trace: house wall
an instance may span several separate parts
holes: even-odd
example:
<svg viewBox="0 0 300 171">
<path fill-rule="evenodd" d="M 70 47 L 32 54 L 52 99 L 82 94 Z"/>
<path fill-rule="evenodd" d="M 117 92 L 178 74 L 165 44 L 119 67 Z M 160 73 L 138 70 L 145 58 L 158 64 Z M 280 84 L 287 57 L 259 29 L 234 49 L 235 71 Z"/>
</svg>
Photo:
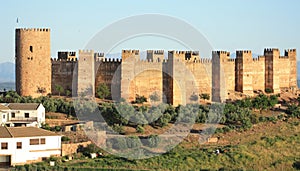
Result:
<svg viewBox="0 0 300 171">
<path fill-rule="evenodd" d="M 39 137 L 11 138 L 1 138 L 0 140 L 0 144 L 3 142 L 8 142 L 8 149 L 3 151 L 0 147 L 0 155 L 10 155 L 11 157 L 11 165 L 18 165 L 35 162 L 40 161 L 41 161 L 41 159 L 45 157 L 56 156 L 60 156 L 61 154 L 61 136 L 49 136 L 45 137 Z M 37 145 L 30 145 L 30 139 L 34 139 L 37 138 L 43 138 L 47 139 L 45 144 Z M 22 149 L 18 149 L 16 148 L 17 142 L 22 142 Z"/>
<path fill-rule="evenodd" d="M 38 123 L 40 124 L 45 122 L 45 107 L 43 105 L 39 105 L 38 109 L 37 110 Z"/>
<path fill-rule="evenodd" d="M 28 126 L 32 125 L 33 122 L 37 122 L 37 127 L 41 127 L 41 124 L 45 122 L 45 108 L 41 105 L 40 104 L 37 110 L 9 110 L 8 113 L 8 118 L 7 122 L 10 123 L 16 123 L 17 120 L 19 124 L 20 121 L 24 121 L 24 123 L 27 123 L 27 127 Z M 25 113 L 29 113 L 29 118 L 25 118 Z M 15 113 L 15 118 L 12 118 L 12 113 Z"/>
</svg>

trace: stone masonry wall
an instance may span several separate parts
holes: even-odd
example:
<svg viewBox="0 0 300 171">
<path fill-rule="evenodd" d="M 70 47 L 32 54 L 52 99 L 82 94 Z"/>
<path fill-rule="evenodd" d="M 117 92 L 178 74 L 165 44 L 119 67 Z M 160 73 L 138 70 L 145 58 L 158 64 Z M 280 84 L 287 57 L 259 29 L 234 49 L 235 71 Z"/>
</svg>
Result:
<svg viewBox="0 0 300 171">
<path fill-rule="evenodd" d="M 52 85 L 51 83 L 52 90 L 52 94 L 54 95 L 58 95 L 59 93 L 56 89 L 56 85 L 62 86 L 64 90 L 64 92 L 60 94 L 66 95 L 65 94 L 66 90 L 68 90 L 72 92 L 72 89 L 73 75 L 76 68 L 77 60 L 61 60 L 53 59 L 52 62 Z"/>
<path fill-rule="evenodd" d="M 90 144 L 91 144 L 91 141 L 87 141 L 87 142 L 76 143 L 64 144 L 61 145 L 61 152 L 62 156 L 65 156 L 70 155 L 76 153 L 78 148 L 81 146 L 86 147 Z"/>
</svg>

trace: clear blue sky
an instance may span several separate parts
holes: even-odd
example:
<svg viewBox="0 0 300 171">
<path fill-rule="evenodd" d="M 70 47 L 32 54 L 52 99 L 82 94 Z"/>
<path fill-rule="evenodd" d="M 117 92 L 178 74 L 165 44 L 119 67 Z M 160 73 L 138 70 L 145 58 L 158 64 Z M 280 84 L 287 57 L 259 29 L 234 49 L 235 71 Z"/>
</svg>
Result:
<svg viewBox="0 0 300 171">
<path fill-rule="evenodd" d="M 14 62 L 14 31 L 15 27 L 47 27 L 51 28 L 51 56 L 56 57 L 57 50 L 75 50 L 82 49 L 86 44 L 88 40 L 100 30 L 111 23 L 125 17 L 141 14 L 150 13 L 156 13 L 170 15 L 184 20 L 195 27 L 206 36 L 214 48 L 226 50 L 233 52 L 237 49 L 249 49 L 258 54 L 262 54 L 264 47 L 277 47 L 282 51 L 286 48 L 296 48 L 300 53 L 300 1 L 294 0 L 207 0 L 188 1 L 184 0 L 180 1 L 176 0 L 115 0 L 99 1 L 101 0 L 77 1 L 72 0 L 25 1 L 7 0 L 2 2 L 0 8 L 1 13 L 0 18 L 1 23 L 0 42 L 0 62 L 4 62 L 9 61 Z M 18 16 L 19 24 L 15 23 Z"/>
</svg>

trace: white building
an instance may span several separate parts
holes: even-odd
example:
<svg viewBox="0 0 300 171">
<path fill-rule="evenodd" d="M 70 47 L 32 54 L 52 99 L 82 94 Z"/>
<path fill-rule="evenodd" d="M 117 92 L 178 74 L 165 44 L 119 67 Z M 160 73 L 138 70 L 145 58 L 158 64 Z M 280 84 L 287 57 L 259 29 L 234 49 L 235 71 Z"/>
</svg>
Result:
<svg viewBox="0 0 300 171">
<path fill-rule="evenodd" d="M 61 136 L 53 132 L 38 128 L 34 127 L 0 127 L 0 165 L 4 166 L 8 166 L 21 165 L 40 161 L 51 156 L 61 156 Z"/>
<path fill-rule="evenodd" d="M 1 117 L 0 121 L 0 125 L 13 126 L 17 127 L 18 126 L 28 126 L 41 127 L 42 123 L 46 122 L 45 121 L 45 109 L 43 105 L 42 104 L 34 103 L 12 103 L 8 104 L 0 104 L 0 113 Z"/>
</svg>

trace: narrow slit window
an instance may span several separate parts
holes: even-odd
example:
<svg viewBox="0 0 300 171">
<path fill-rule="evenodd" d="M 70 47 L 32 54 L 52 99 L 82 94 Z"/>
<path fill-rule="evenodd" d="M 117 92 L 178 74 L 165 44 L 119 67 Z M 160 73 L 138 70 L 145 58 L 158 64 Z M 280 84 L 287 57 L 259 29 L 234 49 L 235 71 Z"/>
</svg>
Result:
<svg viewBox="0 0 300 171">
<path fill-rule="evenodd" d="M 30 46 L 29 50 L 30 48 L 30 52 L 33 52 L 33 46 Z"/>
</svg>

